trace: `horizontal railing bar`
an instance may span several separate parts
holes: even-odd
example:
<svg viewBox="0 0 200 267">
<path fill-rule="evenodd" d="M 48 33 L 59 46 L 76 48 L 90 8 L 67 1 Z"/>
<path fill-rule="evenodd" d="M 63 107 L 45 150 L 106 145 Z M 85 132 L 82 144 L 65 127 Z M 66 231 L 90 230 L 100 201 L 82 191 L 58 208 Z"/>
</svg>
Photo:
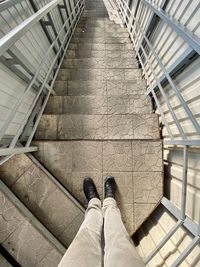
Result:
<svg viewBox="0 0 200 267">
<path fill-rule="evenodd" d="M 167 242 L 174 234 L 179 228 L 183 223 L 183 221 L 182 220 L 178 220 L 176 223 L 164 237 L 158 244 L 155 248 L 147 257 L 144 262 L 146 263 L 144 264 L 148 264 L 149 262 Z"/>
<path fill-rule="evenodd" d="M 180 266 L 180 265 L 184 260 L 191 252 L 196 246 L 196 245 L 200 244 L 200 237 L 198 236 L 196 237 L 195 237 L 192 241 L 185 249 L 175 261 L 172 265 L 171 267 L 176 267 Z"/>
<path fill-rule="evenodd" d="M 5 156 L 4 156 L 0 158 L 0 165 L 4 164 L 4 163 L 14 156 L 14 154 L 9 155 Z"/>
<path fill-rule="evenodd" d="M 169 200 L 165 197 L 163 197 L 161 201 L 161 203 L 174 217 L 178 220 L 180 220 L 182 216 L 181 210 L 177 207 Z M 191 220 L 188 216 L 186 216 L 183 222 L 183 226 L 191 233 L 195 236 L 199 235 L 198 234 L 198 225 Z"/>
<path fill-rule="evenodd" d="M 0 156 L 6 156 L 12 154 L 19 154 L 24 153 L 37 151 L 38 148 L 34 146 L 30 146 L 32 147 L 20 147 L 10 148 L 6 148 L 0 149 Z"/>
<path fill-rule="evenodd" d="M 34 14 L 32 15 L 20 24 L 13 29 L 3 37 L 0 40 L 0 56 L 6 52 L 14 43 L 18 40 L 31 28 L 43 17 L 51 11 L 54 7 L 58 5 L 62 0 L 54 0 L 50 2 L 50 3 L 46 5 Z"/>
<path fill-rule="evenodd" d="M 185 146 L 183 145 L 194 146 L 200 146 L 200 140 L 191 140 L 183 139 L 181 140 L 165 140 L 163 141 L 164 145 L 178 145 Z"/>
<path fill-rule="evenodd" d="M 193 34 L 185 27 L 184 27 L 179 23 L 178 23 L 167 15 L 162 9 L 154 7 L 150 2 L 146 0 L 142 0 L 145 5 L 146 5 L 166 23 L 185 41 L 187 43 L 199 54 L 200 54 L 200 39 L 198 38 Z"/>
</svg>

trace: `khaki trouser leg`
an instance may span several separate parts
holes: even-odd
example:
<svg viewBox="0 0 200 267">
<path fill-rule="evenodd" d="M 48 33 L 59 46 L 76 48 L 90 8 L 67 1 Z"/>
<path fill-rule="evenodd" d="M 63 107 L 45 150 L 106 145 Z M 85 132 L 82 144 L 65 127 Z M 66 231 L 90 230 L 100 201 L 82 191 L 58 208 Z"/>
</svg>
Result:
<svg viewBox="0 0 200 267">
<path fill-rule="evenodd" d="M 102 257 L 103 259 L 101 241 L 103 223 L 103 219 L 100 200 L 96 198 L 92 198 L 89 202 L 85 217 L 85 219 L 72 243 L 63 257 L 58 267 L 102 267 Z"/>
<path fill-rule="evenodd" d="M 132 241 L 127 232 L 122 221 L 120 211 L 117 207 L 116 201 L 112 198 L 106 198 L 103 203 L 104 219 L 104 226 L 105 248 L 104 263 L 104 267 L 144 267 L 145 265 L 137 253 Z"/>
</svg>

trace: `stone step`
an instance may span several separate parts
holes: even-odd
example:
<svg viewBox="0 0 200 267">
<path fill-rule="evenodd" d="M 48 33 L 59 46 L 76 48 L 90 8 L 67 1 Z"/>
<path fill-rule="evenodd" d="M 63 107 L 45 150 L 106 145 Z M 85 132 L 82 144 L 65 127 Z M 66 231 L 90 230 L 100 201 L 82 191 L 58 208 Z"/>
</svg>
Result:
<svg viewBox="0 0 200 267">
<path fill-rule="evenodd" d="M 114 69 L 119 69 L 124 68 L 122 69 L 138 68 L 138 65 L 135 59 L 129 58 L 83 58 L 81 59 L 64 59 L 62 64 L 61 67 L 63 69 L 111 69 L 116 68 Z"/>
<path fill-rule="evenodd" d="M 71 42 L 68 49 L 71 50 L 77 50 L 81 51 L 88 50 L 107 51 L 126 51 L 130 50 L 133 51 L 133 45 L 130 43 L 120 44 L 122 43 L 105 43 L 107 44 L 101 43 L 92 43 L 93 38 L 90 39 L 92 39 L 91 42 L 87 43 L 73 43 Z"/>
<path fill-rule="evenodd" d="M 97 12 L 91 12 L 87 11 L 89 12 L 84 12 L 82 15 L 83 19 L 85 16 L 85 18 L 89 18 L 89 19 L 93 18 L 97 19 L 95 18 L 108 18 L 108 14 L 105 10 L 105 12 L 102 11 L 102 12 L 95 11 Z"/>
<path fill-rule="evenodd" d="M 131 44 L 130 38 L 111 37 L 102 37 L 86 38 L 74 38 L 76 37 L 72 38 L 71 42 L 74 43 L 79 43 L 83 44 L 87 43 L 104 44 Z"/>
<path fill-rule="evenodd" d="M 108 17 L 103 18 L 93 17 L 88 18 L 90 17 L 83 17 L 83 16 L 79 19 L 79 23 L 85 22 L 83 23 L 88 22 L 97 22 L 97 21 L 109 23 L 113 24 L 113 21 L 112 23 Z"/>
<path fill-rule="evenodd" d="M 83 27 L 77 26 L 75 32 L 75 33 L 82 32 L 80 33 L 85 32 L 85 33 L 87 32 L 102 33 L 102 32 L 107 33 L 111 33 L 115 32 L 122 33 L 127 33 L 127 29 L 126 28 L 122 28 L 118 26 L 119 27 L 106 27 L 102 29 L 102 27 L 98 27 L 86 26 L 81 26 Z"/>
<path fill-rule="evenodd" d="M 82 188 L 83 180 L 85 176 L 89 176 L 93 178 L 101 198 L 104 194 L 103 189 L 103 185 L 104 177 L 109 174 L 114 176 L 118 185 L 117 198 L 117 202 L 122 212 L 122 217 L 128 231 L 132 235 L 156 206 L 162 195 L 162 175 L 163 171 L 162 158 L 162 143 L 159 141 L 123 141 L 35 141 L 34 144 L 38 146 L 38 150 L 35 155 L 45 166 L 52 173 L 59 179 L 62 184 L 67 184 L 71 189 L 73 194 L 80 201 L 86 205 L 86 202 Z M 143 216 L 145 209 L 145 218 Z"/>
<path fill-rule="evenodd" d="M 44 114 L 41 118 L 35 136 L 35 140 L 67 140 L 71 139 L 96 140 L 110 140 L 121 139 L 125 140 L 136 139 L 160 139 L 158 123 L 158 118 L 157 114 L 151 114 L 113 115 L 93 115 L 59 114 L 55 115 Z"/>
<path fill-rule="evenodd" d="M 133 69 L 111 69 L 105 68 L 107 69 L 60 69 L 57 76 L 57 80 L 62 81 L 74 80 L 75 81 L 87 81 L 89 80 L 94 81 L 92 80 L 101 81 L 120 81 L 118 82 L 125 81 L 132 81 L 141 80 L 141 70 L 135 68 Z"/>
<path fill-rule="evenodd" d="M 94 80 L 82 81 L 73 80 L 65 81 L 56 81 L 54 85 L 54 89 L 57 95 L 61 95 L 61 96 L 65 95 L 74 96 L 79 95 L 77 96 L 86 95 L 124 95 L 138 94 L 142 95 L 145 94 L 146 90 L 146 82 L 141 79 L 137 79 L 133 81 L 112 81 L 114 80 L 106 81 L 98 81 Z"/>
<path fill-rule="evenodd" d="M 129 33 L 127 32 L 119 32 L 115 31 L 109 32 L 105 31 L 99 32 L 86 31 L 78 32 L 75 31 L 74 36 L 77 37 L 93 38 L 96 37 L 114 37 L 127 38 L 129 37 Z"/>
<path fill-rule="evenodd" d="M 119 28 L 120 26 L 115 24 L 114 22 L 106 18 L 104 20 L 102 19 L 92 19 L 90 20 L 86 18 L 83 19 L 85 20 L 81 19 L 80 19 L 77 25 L 77 27 L 97 27 L 106 28 L 110 27 L 115 28 Z"/>
<path fill-rule="evenodd" d="M 99 95 L 87 96 L 52 96 L 50 97 L 44 112 L 46 114 L 75 114 L 92 115 L 96 115 L 129 114 L 147 114 L 152 112 L 152 109 L 150 97 L 148 96 L 137 94 L 132 94 L 130 95 L 103 95 L 97 96 Z"/>
<path fill-rule="evenodd" d="M 101 1 L 86 1 L 85 4 L 85 9 L 87 10 L 97 8 L 105 8 L 105 6 L 103 2 Z"/>
<path fill-rule="evenodd" d="M 106 9 L 105 6 L 97 7 L 93 7 L 91 5 L 89 9 L 86 8 L 83 13 L 83 15 L 88 14 L 93 14 L 91 15 L 95 14 L 93 15 L 104 14 L 108 14 Z"/>
<path fill-rule="evenodd" d="M 20 154 L 13 157 L 4 164 L 0 166 L 0 176 L 3 181 L 21 201 L 53 234 L 66 248 L 69 246 L 76 234 L 84 218 L 84 210 L 78 202 L 64 189 L 62 187 L 51 174 L 41 166 L 35 159 L 24 154 Z"/>
<path fill-rule="evenodd" d="M 138 66 L 134 51 L 121 51 L 113 50 L 115 51 L 110 51 L 102 50 L 104 51 L 90 50 L 69 50 L 66 52 L 65 59 L 81 59 L 88 58 L 101 59 L 101 58 L 109 60 L 116 59 L 122 60 L 126 59 L 130 60 L 131 59 L 134 63 L 135 61 L 135 65 Z"/>
<path fill-rule="evenodd" d="M 53 267 L 58 265 L 64 253 L 65 249 L 60 243 L 61 251 L 58 247 L 58 242 L 56 243 L 57 247 L 55 245 L 52 241 L 55 239 L 48 231 L 43 225 L 38 221 L 14 195 L 0 180 L 1 185 L 0 198 L 0 222 L 1 242 L 1 246 L 8 251 L 8 252 L 21 266 L 26 267 L 33 267 L 37 266 L 44 267 Z M 15 266 L 13 265 L 0 265 L 3 266 Z"/>
</svg>

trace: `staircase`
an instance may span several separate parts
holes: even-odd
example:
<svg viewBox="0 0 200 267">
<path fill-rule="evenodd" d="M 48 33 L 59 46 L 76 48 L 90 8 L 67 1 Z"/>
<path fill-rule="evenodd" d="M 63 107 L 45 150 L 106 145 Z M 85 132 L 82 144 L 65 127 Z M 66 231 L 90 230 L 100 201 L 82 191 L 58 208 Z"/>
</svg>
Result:
<svg viewBox="0 0 200 267">
<path fill-rule="evenodd" d="M 86 206 L 86 200 L 83 194 L 82 185 L 83 179 L 86 175 L 93 177 L 97 185 L 99 193 L 103 199 L 103 178 L 108 174 L 115 176 L 118 186 L 118 202 L 122 212 L 124 221 L 131 236 L 155 208 L 162 195 L 162 145 L 160 139 L 157 114 L 152 113 L 151 99 L 145 95 L 146 86 L 136 60 L 132 45 L 126 30 L 115 24 L 108 19 L 106 9 L 102 5 L 102 1 L 97 1 L 96 9 L 90 9 L 90 5 L 94 6 L 94 1 L 88 0 L 86 4 L 86 10 L 80 20 L 58 75 L 54 88 L 57 96 L 51 96 L 49 100 L 37 130 L 34 143 L 39 149 L 35 155 L 39 160 L 79 202 Z"/>
<path fill-rule="evenodd" d="M 162 145 L 159 131 L 158 116 L 152 112 L 152 106 L 150 98 L 145 95 L 146 85 L 136 59 L 127 31 L 109 20 L 107 12 L 101 0 L 92 1 L 86 0 L 86 8 L 79 22 L 54 85 L 55 96 L 50 97 L 43 115 L 40 121 L 33 144 L 38 146 L 38 150 L 34 155 L 16 155 L 0 167 L 0 174 L 8 192 L 14 193 L 23 209 L 16 207 L 5 192 L 1 194 L 1 215 L 10 210 L 13 216 L 9 215 L 11 226 L 3 237 L 3 245 L 18 262 L 24 266 L 56 266 L 64 253 L 63 250 L 69 246 L 77 232 L 84 218 L 84 208 L 87 204 L 83 194 L 82 185 L 85 176 L 90 176 L 94 179 L 102 200 L 103 198 L 103 185 L 104 177 L 109 174 L 115 176 L 118 187 L 117 201 L 121 210 L 124 223 L 130 235 L 136 231 L 158 204 L 162 196 L 163 190 L 163 176 Z M 27 238 L 27 233 L 23 232 L 20 221 L 30 229 L 33 247 L 36 241 L 43 248 L 31 253 L 27 243 L 18 244 L 15 237 L 20 235 L 19 242 Z M 24 209 L 28 209 L 35 217 L 36 224 L 41 226 L 46 235 L 41 234 L 41 229 L 33 225 L 31 220 L 24 215 Z M 7 220 L 3 214 L 2 221 Z"/>
</svg>

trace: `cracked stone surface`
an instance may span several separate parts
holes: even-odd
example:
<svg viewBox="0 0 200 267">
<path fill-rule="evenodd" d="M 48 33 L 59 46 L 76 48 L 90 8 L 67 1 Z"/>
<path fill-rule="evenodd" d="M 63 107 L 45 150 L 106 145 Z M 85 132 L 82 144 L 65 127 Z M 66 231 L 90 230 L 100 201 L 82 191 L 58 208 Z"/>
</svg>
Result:
<svg viewBox="0 0 200 267">
<path fill-rule="evenodd" d="M 122 139 L 126 140 L 139 139 L 149 139 L 156 140 L 160 137 L 158 125 L 158 119 L 157 114 L 115 114 L 111 115 L 107 114 L 103 115 L 93 115 L 89 114 L 87 115 L 71 114 L 73 115 L 62 114 L 54 115 L 45 114 L 41 118 L 36 135 L 36 139 L 41 140 L 69 140 L 67 139 L 103 140 L 109 139 L 114 140 Z M 86 109 L 92 113 L 104 112 L 105 106 L 96 106 L 96 108 L 88 105 Z M 110 105 L 110 107 L 108 102 L 108 112 L 112 113 L 113 112 L 117 111 L 116 105 Z M 123 106 L 123 98 L 118 102 L 122 102 L 121 109 L 129 108 Z M 53 123 L 51 121 L 53 115 Z M 101 103 L 104 105 L 105 102 Z"/>
<path fill-rule="evenodd" d="M 38 125 L 37 130 L 35 136 L 36 139 L 40 139 L 42 137 L 46 139 L 48 139 L 55 140 L 57 137 L 57 116 L 55 115 L 43 115 Z"/>
<path fill-rule="evenodd" d="M 43 224 L 59 239 L 59 237 L 68 227 L 77 216 L 83 220 L 84 214 L 68 196 L 59 188 L 57 186 L 46 173 L 33 162 L 27 167 L 25 172 L 21 173 L 14 183 L 10 184 L 10 177 L 15 176 L 15 172 L 11 173 L 9 177 L 2 172 L 1 175 L 5 183 L 10 186 L 11 189 L 16 195 Z M 21 158 L 13 156 L 12 160 L 12 164 L 15 166 L 19 164 L 24 161 L 24 164 L 32 160 L 27 160 L 27 155 L 21 155 Z M 64 245 L 68 245 L 68 240 L 62 237 L 62 241 Z M 1 166 L 0 169 L 1 172 Z"/>
<path fill-rule="evenodd" d="M 96 115 L 92 116 L 92 115 L 90 116 L 83 116 L 83 139 L 106 139 L 107 137 L 107 119 L 106 115 Z"/>
<path fill-rule="evenodd" d="M 133 139 L 133 125 L 132 116 L 130 115 L 110 115 L 112 116 L 108 116 L 108 138 L 111 139 Z"/>
<path fill-rule="evenodd" d="M 71 115 L 60 115 L 58 118 L 58 139 L 81 139 L 83 136 L 83 127 L 82 118 L 81 116 Z M 55 131 L 57 130 L 55 129 L 54 129 Z"/>
<path fill-rule="evenodd" d="M 148 171 L 154 172 L 162 170 L 163 166 L 162 157 L 163 159 L 162 150 L 162 144 L 160 141 L 156 142 L 142 141 L 134 141 L 132 142 L 133 160 L 133 168 L 135 172 L 145 171 L 150 172 Z"/>
<path fill-rule="evenodd" d="M 68 95 L 74 96 L 81 95 L 106 95 L 106 81 L 72 81 L 68 81 L 68 85 L 69 87 L 68 91 Z"/>
<path fill-rule="evenodd" d="M 134 114 L 132 118 L 133 120 L 133 125 L 134 139 L 159 139 L 160 137 L 160 135 L 158 125 L 158 118 L 157 114 Z"/>
<path fill-rule="evenodd" d="M 0 228 L 1 244 L 21 265 L 26 267 L 43 266 L 54 266 L 46 264 L 51 260 L 56 266 L 60 261 L 62 257 L 59 251 L 55 249 L 53 245 L 33 226 L 31 224 L 13 204 L 7 197 L 4 193 L 0 192 Z"/>
<path fill-rule="evenodd" d="M 132 68 L 137 68 L 137 66 L 135 63 L 135 61 L 129 58 L 118 58 L 112 57 L 114 58 L 105 57 L 107 58 L 93 58 L 73 59 L 66 59 L 63 61 L 62 68 L 64 69 L 66 68 L 71 69 L 75 68 L 76 69 L 80 68 L 84 69 L 88 69 L 92 68 L 96 69 L 113 68 L 125 68 L 123 69 Z"/>
<path fill-rule="evenodd" d="M 117 196 L 117 201 L 122 209 L 122 213 L 123 218 L 127 218 L 128 214 L 132 212 L 131 219 L 125 219 L 127 228 L 131 234 L 138 229 L 142 219 L 141 213 L 136 223 L 135 214 L 139 212 L 137 205 L 151 204 L 152 209 L 156 207 L 162 195 L 163 178 L 162 161 L 162 145 L 160 141 L 135 141 L 128 140 L 124 141 L 55 141 L 35 141 L 34 145 L 38 145 L 39 150 L 35 154 L 46 167 L 60 180 L 62 184 L 67 186 L 71 193 L 82 203 L 86 206 L 86 200 L 82 188 L 83 179 L 87 176 L 94 178 L 99 193 L 102 199 L 104 193 L 103 190 L 103 182 L 106 175 L 113 175 L 116 179 L 118 187 Z M 148 161 L 148 165 L 152 168 L 145 166 L 145 161 Z M 147 214 L 149 210 L 145 208 Z M 155 171 L 153 167 L 155 165 Z"/>
<path fill-rule="evenodd" d="M 129 142 L 109 142 L 109 141 L 103 143 L 103 158 L 104 170 L 108 172 L 121 171 L 132 171 L 132 150 L 131 143 Z"/>
<path fill-rule="evenodd" d="M 162 173 L 160 172 L 133 172 L 134 190 L 134 202 L 137 203 L 147 203 L 149 204 L 154 203 L 162 197 L 163 191 L 162 186 L 163 188 Z"/>
</svg>

